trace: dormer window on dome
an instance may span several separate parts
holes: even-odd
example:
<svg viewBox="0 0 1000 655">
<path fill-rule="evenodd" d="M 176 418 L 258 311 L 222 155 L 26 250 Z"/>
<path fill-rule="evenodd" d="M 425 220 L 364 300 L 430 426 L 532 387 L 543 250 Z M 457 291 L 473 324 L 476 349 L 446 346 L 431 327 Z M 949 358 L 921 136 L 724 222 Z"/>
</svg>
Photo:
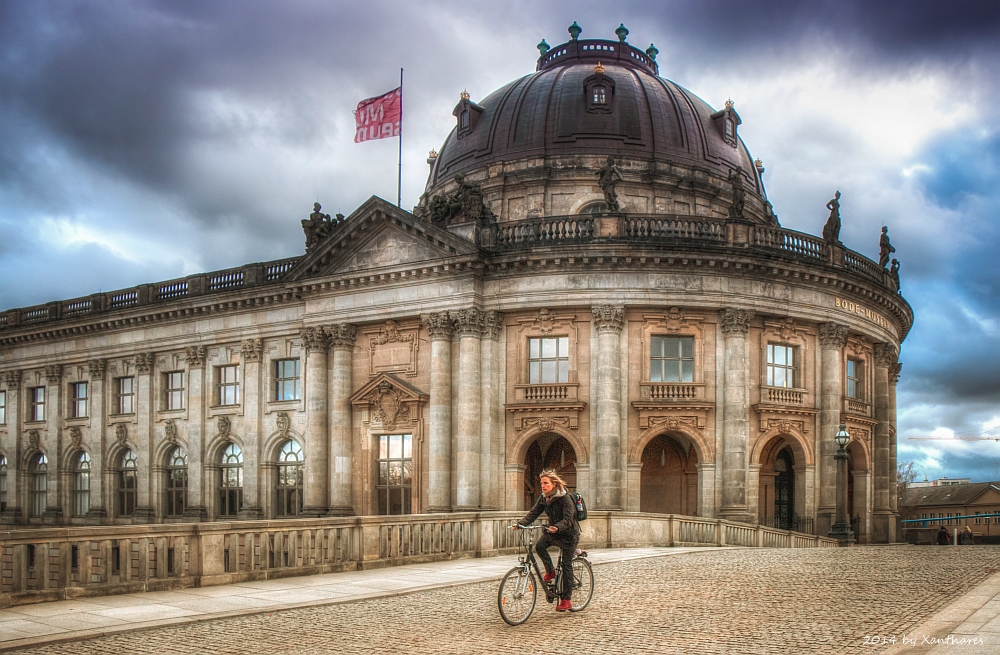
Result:
<svg viewBox="0 0 1000 655">
<path fill-rule="evenodd" d="M 470 133 L 474 130 L 479 118 L 483 112 L 483 108 L 471 100 L 467 91 L 463 91 L 460 95 L 460 101 L 453 110 L 453 114 L 457 119 L 457 137 L 462 138 Z"/>
<path fill-rule="evenodd" d="M 738 143 L 738 135 L 737 128 L 742 122 L 738 114 L 735 110 L 733 101 L 728 98 L 723 109 L 712 114 L 711 117 L 719 131 L 723 139 L 730 145 L 736 147 Z"/>
<path fill-rule="evenodd" d="M 594 74 L 588 77 L 584 82 L 584 90 L 587 101 L 587 112 L 592 113 L 611 113 L 615 83 L 610 77 L 606 76 L 604 67 L 599 61 L 594 68 Z"/>
</svg>

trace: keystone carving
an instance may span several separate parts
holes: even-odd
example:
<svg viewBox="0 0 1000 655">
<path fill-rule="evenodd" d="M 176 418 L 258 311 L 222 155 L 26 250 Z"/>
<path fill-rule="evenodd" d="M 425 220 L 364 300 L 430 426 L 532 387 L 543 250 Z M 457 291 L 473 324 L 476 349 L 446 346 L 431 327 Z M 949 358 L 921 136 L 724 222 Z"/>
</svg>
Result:
<svg viewBox="0 0 1000 655">
<path fill-rule="evenodd" d="M 435 313 L 430 313 L 422 316 L 422 320 L 432 340 L 450 339 L 453 327 L 447 312 L 439 312 Z"/>
<path fill-rule="evenodd" d="M 6 371 L 4 377 L 7 390 L 19 390 L 22 377 L 22 374 L 20 370 L 12 370 L 10 371 Z"/>
<path fill-rule="evenodd" d="M 89 374 L 92 380 L 102 380 L 106 371 L 106 360 L 102 359 L 94 359 L 87 362 Z"/>
<path fill-rule="evenodd" d="M 40 446 L 40 432 L 36 429 L 32 429 L 27 432 L 27 438 L 29 449 L 34 450 L 39 450 Z"/>
<path fill-rule="evenodd" d="M 748 333 L 750 321 L 754 318 L 754 311 L 735 308 L 727 308 L 719 311 L 719 319 L 721 330 L 724 336 L 745 337 Z"/>
<path fill-rule="evenodd" d="M 885 367 L 889 367 L 897 362 L 898 354 L 894 345 L 890 343 L 875 343 L 873 349 L 873 353 L 876 366 Z"/>
<path fill-rule="evenodd" d="M 217 422 L 217 426 L 218 436 L 224 440 L 231 441 L 232 436 L 231 431 L 231 421 L 227 416 L 223 415 L 218 417 Z"/>
<path fill-rule="evenodd" d="M 889 368 L 889 380 L 890 384 L 895 385 L 898 383 L 900 375 L 902 364 L 897 362 L 890 365 Z"/>
<path fill-rule="evenodd" d="M 154 358 L 152 353 L 148 352 L 143 352 L 135 354 L 135 362 L 137 373 L 148 374 L 152 367 Z"/>
<path fill-rule="evenodd" d="M 357 332 L 357 327 L 351 324 L 343 323 L 326 326 L 325 331 L 330 346 L 337 348 L 352 348 L 355 344 Z M 412 335 L 406 335 L 402 340 L 411 340 Z M 395 325 L 394 321 L 390 322 Z"/>
<path fill-rule="evenodd" d="M 543 308 L 536 314 L 535 321 L 536 327 L 540 333 L 545 334 L 551 333 L 553 329 L 553 323 L 555 319 L 555 315 L 550 310 Z"/>
<path fill-rule="evenodd" d="M 57 364 L 53 365 L 45 366 L 45 372 L 46 380 L 51 384 L 55 384 L 61 382 L 63 369 L 62 365 Z"/>
<path fill-rule="evenodd" d="M 819 339 L 821 347 L 825 349 L 841 349 L 846 345 L 848 333 L 848 328 L 842 324 L 832 323 L 823 323 L 819 325 Z"/>
<path fill-rule="evenodd" d="M 173 419 L 167 419 L 164 426 L 165 440 L 169 443 L 175 445 L 178 443 L 178 432 L 176 424 Z"/>
<path fill-rule="evenodd" d="M 250 338 L 244 340 L 241 345 L 241 353 L 245 362 L 259 362 L 262 354 L 263 348 L 262 340 L 259 338 Z"/>
<path fill-rule="evenodd" d="M 127 444 L 127 439 L 128 433 L 126 424 L 120 423 L 115 425 L 115 437 L 119 445 L 124 448 Z"/>
<path fill-rule="evenodd" d="M 409 406 L 403 403 L 403 399 L 399 391 L 388 382 L 384 380 L 370 396 L 370 405 L 372 414 L 376 420 L 382 424 L 383 428 L 391 430 L 396 426 L 397 422 L 402 423 L 410 420 Z"/>
<path fill-rule="evenodd" d="M 198 345 L 200 346 L 191 346 L 186 349 L 186 357 L 189 367 L 194 368 L 201 367 L 205 364 L 206 358 L 206 350 L 205 346 Z"/>
<path fill-rule="evenodd" d="M 625 322 L 624 315 L 624 306 L 600 305 L 592 307 L 592 312 L 595 326 L 597 329 L 598 333 L 608 333 L 619 334 L 624 327 Z"/>
<path fill-rule="evenodd" d="M 81 446 L 82 440 L 82 433 L 79 427 L 74 426 L 69 428 L 69 435 L 70 445 L 72 450 L 79 450 Z"/>
<path fill-rule="evenodd" d="M 284 438 L 288 438 L 288 434 L 290 429 L 290 419 L 288 413 L 283 411 L 277 412 L 276 421 L 277 432 Z"/>
<path fill-rule="evenodd" d="M 326 353 L 328 350 L 329 340 L 323 327 L 306 327 L 301 330 L 300 335 L 306 351 L 307 356 L 312 353 Z"/>
</svg>

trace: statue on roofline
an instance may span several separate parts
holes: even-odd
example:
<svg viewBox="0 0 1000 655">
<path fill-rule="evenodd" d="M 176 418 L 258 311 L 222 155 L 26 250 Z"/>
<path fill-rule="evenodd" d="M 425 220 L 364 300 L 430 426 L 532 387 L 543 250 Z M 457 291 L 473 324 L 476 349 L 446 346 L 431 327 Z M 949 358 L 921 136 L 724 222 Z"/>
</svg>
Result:
<svg viewBox="0 0 1000 655">
<path fill-rule="evenodd" d="M 839 242 L 839 233 L 841 228 L 840 205 L 840 201 L 841 194 L 839 190 L 835 192 L 835 197 L 828 202 L 826 206 L 830 211 L 830 215 L 823 229 L 823 236 L 824 240 L 832 242 Z"/>
<path fill-rule="evenodd" d="M 430 211 L 431 219 L 434 224 L 443 225 L 457 218 L 462 218 L 480 223 L 489 222 L 496 218 L 485 202 L 484 195 L 480 186 L 466 181 L 463 175 L 457 174 L 454 179 L 458 185 L 457 189 L 447 194 L 440 194 L 433 197 L 430 203 Z"/>
<path fill-rule="evenodd" d="M 306 251 L 310 249 L 329 235 L 334 225 L 344 220 L 343 214 L 336 214 L 336 220 L 332 219 L 330 215 L 322 213 L 320 202 L 314 203 L 314 210 L 310 215 L 309 219 L 305 219 L 301 221 L 306 239 Z"/>
<path fill-rule="evenodd" d="M 729 216 L 733 218 L 739 218 L 743 216 L 745 204 L 745 191 L 743 181 L 743 170 L 741 166 L 737 166 L 735 169 L 731 169 L 728 179 L 733 189 L 732 194 L 733 200 L 729 212 Z"/>
<path fill-rule="evenodd" d="M 621 209 L 615 188 L 618 183 L 623 181 L 623 177 L 617 166 L 615 165 L 613 157 L 609 155 L 605 166 L 600 169 L 597 174 L 599 179 L 598 183 L 603 193 L 609 212 L 620 212 Z"/>
<path fill-rule="evenodd" d="M 879 244 L 880 248 L 879 261 L 879 267 L 886 268 L 889 263 L 890 257 L 890 253 L 894 253 L 896 252 L 895 248 L 891 245 L 887 232 L 887 226 L 883 226 Z"/>
<path fill-rule="evenodd" d="M 900 281 L 899 270 L 900 264 L 897 259 L 892 259 L 891 263 L 891 267 L 889 271 L 891 277 L 895 285 L 897 292 L 900 292 Z"/>
</svg>

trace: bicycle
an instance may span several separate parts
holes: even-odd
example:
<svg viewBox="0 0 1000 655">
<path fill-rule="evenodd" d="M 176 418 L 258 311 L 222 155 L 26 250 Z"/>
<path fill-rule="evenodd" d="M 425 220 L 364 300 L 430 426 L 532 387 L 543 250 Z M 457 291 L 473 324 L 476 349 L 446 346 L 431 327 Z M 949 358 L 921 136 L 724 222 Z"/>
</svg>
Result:
<svg viewBox="0 0 1000 655">
<path fill-rule="evenodd" d="M 561 553 L 555 569 L 558 575 L 551 581 L 546 583 L 542 576 L 542 572 L 534 556 L 534 544 L 533 531 L 542 529 L 546 526 L 518 526 L 516 528 L 526 531 L 522 540 L 525 545 L 524 555 L 519 556 L 519 563 L 504 575 L 501 581 L 497 599 L 499 612 L 504 621 L 510 625 L 520 625 L 530 617 L 535 607 L 537 596 L 536 574 L 541 581 L 547 602 L 551 603 L 559 598 L 562 580 Z M 586 551 L 578 550 L 572 562 L 573 580 L 573 606 L 570 612 L 582 612 L 589 604 L 593 595 L 593 572 Z"/>
</svg>

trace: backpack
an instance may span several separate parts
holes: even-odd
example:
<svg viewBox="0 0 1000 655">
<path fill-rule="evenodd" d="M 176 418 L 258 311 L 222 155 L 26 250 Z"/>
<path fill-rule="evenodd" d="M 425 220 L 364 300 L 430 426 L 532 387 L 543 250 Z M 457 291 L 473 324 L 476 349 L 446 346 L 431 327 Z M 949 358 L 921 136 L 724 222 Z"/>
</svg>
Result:
<svg viewBox="0 0 1000 655">
<path fill-rule="evenodd" d="M 570 493 L 571 499 L 572 499 L 576 509 L 575 514 L 576 520 L 580 522 L 587 520 L 588 512 L 587 507 L 584 499 L 582 495 L 578 493 Z"/>
</svg>

